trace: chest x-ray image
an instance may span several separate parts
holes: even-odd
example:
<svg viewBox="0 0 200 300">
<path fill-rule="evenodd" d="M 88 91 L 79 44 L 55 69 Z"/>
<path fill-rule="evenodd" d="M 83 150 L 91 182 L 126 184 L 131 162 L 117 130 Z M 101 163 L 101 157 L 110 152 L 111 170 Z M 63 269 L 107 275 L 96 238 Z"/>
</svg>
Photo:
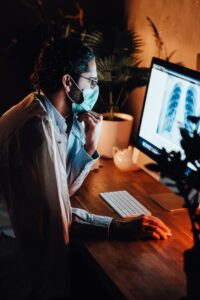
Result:
<svg viewBox="0 0 200 300">
<path fill-rule="evenodd" d="M 161 109 L 158 123 L 157 132 L 161 137 L 168 139 L 179 147 L 181 138 L 180 131 L 180 127 L 185 127 L 191 134 L 194 129 L 194 124 L 188 120 L 188 116 L 196 116 L 200 114 L 197 104 L 197 99 L 199 99 L 199 86 L 198 88 L 193 84 L 181 79 L 177 79 L 169 75 L 167 82 L 164 94 L 163 99 L 164 104 Z"/>
</svg>

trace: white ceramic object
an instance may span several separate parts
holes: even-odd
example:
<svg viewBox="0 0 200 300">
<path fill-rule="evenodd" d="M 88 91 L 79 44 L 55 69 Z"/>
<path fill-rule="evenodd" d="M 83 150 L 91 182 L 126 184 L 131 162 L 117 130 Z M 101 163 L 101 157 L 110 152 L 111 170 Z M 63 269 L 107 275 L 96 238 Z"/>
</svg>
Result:
<svg viewBox="0 0 200 300">
<path fill-rule="evenodd" d="M 113 157 L 114 163 L 120 170 L 125 171 L 136 171 L 140 169 L 134 162 L 133 164 L 133 151 L 135 149 L 131 146 L 128 147 L 128 148 L 121 150 L 120 151 L 117 147 L 113 147 L 112 153 L 113 151 Z"/>
<path fill-rule="evenodd" d="M 101 130 L 98 148 L 98 151 L 101 157 L 113 158 L 112 151 L 113 147 L 115 146 L 122 149 L 128 147 L 129 143 L 130 136 L 133 123 L 133 117 L 130 115 L 122 113 L 115 113 L 114 115 L 119 118 L 124 119 L 121 121 L 115 121 L 103 120 Z M 105 117 L 109 115 L 106 113 L 102 115 Z"/>
</svg>

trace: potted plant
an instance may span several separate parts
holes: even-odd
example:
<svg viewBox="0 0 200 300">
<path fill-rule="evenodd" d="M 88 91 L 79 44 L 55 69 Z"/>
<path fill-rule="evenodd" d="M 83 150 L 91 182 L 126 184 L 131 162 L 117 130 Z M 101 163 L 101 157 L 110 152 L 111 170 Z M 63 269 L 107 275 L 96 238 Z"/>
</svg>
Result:
<svg viewBox="0 0 200 300">
<path fill-rule="evenodd" d="M 128 146 L 133 122 L 133 116 L 124 113 L 123 109 L 128 97 L 129 93 L 134 87 L 143 85 L 147 82 L 148 72 L 148 68 L 138 68 L 141 61 L 138 56 L 141 52 L 142 42 L 139 36 L 133 31 L 126 29 L 110 28 L 105 31 L 95 31 L 92 33 L 83 33 L 82 38 L 93 50 L 95 52 L 100 90 L 100 98 L 95 109 L 99 112 L 103 114 L 104 118 L 100 137 L 99 148 L 100 155 L 108 157 L 112 157 L 112 151 L 113 145 L 123 149 Z"/>
</svg>

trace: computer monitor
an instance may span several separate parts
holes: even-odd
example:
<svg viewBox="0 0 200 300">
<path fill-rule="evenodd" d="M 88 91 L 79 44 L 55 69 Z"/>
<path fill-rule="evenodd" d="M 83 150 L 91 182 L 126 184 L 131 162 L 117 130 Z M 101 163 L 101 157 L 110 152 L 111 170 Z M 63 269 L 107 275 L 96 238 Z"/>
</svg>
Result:
<svg viewBox="0 0 200 300">
<path fill-rule="evenodd" d="M 191 133 L 194 129 L 194 124 L 186 118 L 190 115 L 195 116 L 200 116 L 200 73 L 198 72 L 170 62 L 153 57 L 151 65 L 151 69 L 149 81 L 146 92 L 136 141 L 136 147 L 151 158 L 156 161 L 161 153 L 162 148 L 165 148 L 167 152 L 174 151 L 180 151 L 184 158 L 184 153 L 180 143 L 181 139 L 180 131 L 180 127 L 186 127 Z M 183 207 L 184 203 L 182 199 L 173 193 L 168 194 L 153 194 L 149 196 L 165 209 L 170 210 Z M 188 168 L 193 168 L 192 165 L 188 165 Z"/>
</svg>

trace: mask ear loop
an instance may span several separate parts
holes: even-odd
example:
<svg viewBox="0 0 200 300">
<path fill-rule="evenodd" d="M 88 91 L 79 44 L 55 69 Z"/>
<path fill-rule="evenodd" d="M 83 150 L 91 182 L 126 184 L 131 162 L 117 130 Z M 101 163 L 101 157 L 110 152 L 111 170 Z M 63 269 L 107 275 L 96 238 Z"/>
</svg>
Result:
<svg viewBox="0 0 200 300">
<path fill-rule="evenodd" d="M 66 91 L 65 91 L 67 95 L 67 96 L 70 100 L 72 103 L 76 103 L 70 96 L 68 92 Z"/>
<path fill-rule="evenodd" d="M 73 78 L 69 75 L 71 79 L 76 86 L 79 90 L 81 93 L 82 91 L 76 83 Z"/>
<path fill-rule="evenodd" d="M 73 78 L 72 78 L 69 74 L 70 78 L 75 85 L 79 90 L 82 94 L 83 92 L 82 91 L 76 83 Z M 66 93 L 68 97 L 71 101 L 72 103 L 76 103 L 69 95 L 69 94 L 66 90 Z"/>
</svg>

